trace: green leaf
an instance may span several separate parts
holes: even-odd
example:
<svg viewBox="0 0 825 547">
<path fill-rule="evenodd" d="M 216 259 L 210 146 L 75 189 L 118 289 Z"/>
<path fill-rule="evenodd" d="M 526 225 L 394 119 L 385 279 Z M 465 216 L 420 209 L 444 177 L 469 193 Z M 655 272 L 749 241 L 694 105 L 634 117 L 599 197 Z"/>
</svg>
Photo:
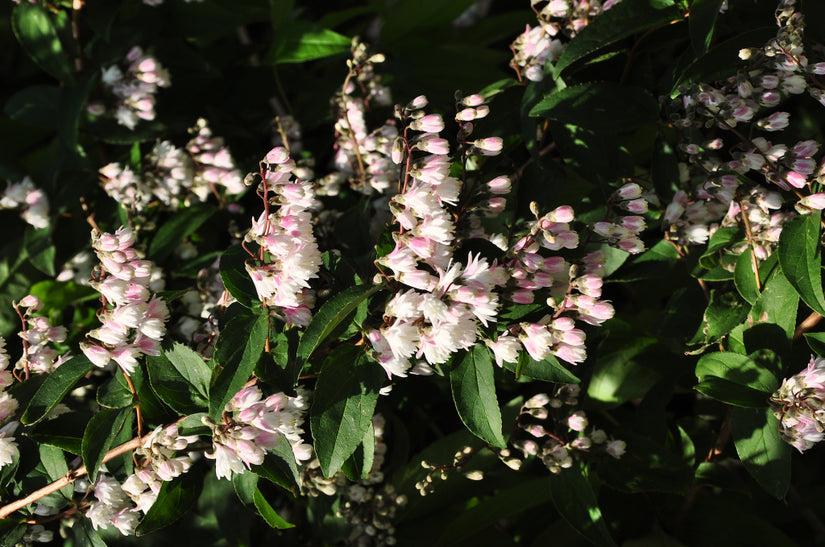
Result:
<svg viewBox="0 0 825 547">
<path fill-rule="evenodd" d="M 149 249 L 149 257 L 156 261 L 160 261 L 168 257 L 183 240 L 192 234 L 215 213 L 216 207 L 206 204 L 198 204 L 178 211 L 165 223 L 160 227 L 151 242 Z"/>
<path fill-rule="evenodd" d="M 530 116 L 538 116 L 551 120 L 574 125 L 595 131 L 612 132 L 630 131 L 645 123 L 658 120 L 658 105 L 656 99 L 647 90 L 608 82 L 589 82 L 584 84 L 576 85 L 557 90 L 549 94 L 530 111 Z"/>
<path fill-rule="evenodd" d="M 762 391 L 717 377 L 712 375 L 706 375 L 698 385 L 694 386 L 695 390 L 706 396 L 726 403 L 735 406 L 753 408 L 760 408 L 768 406 L 769 395 Z"/>
<path fill-rule="evenodd" d="M 656 26 L 663 25 L 680 18 L 680 12 L 672 0 L 625 0 L 602 14 L 587 26 L 568 44 L 555 64 L 556 79 L 571 65 L 610 44 L 637 33 L 643 32 Z"/>
<path fill-rule="evenodd" d="M 284 520 L 272 507 L 257 487 L 255 489 L 253 498 L 254 504 L 258 512 L 270 527 L 278 529 L 286 529 L 295 527 L 295 525 Z"/>
<path fill-rule="evenodd" d="M 209 386 L 212 373 L 211 368 L 207 365 L 199 354 L 181 343 L 175 342 L 171 349 L 164 351 L 164 355 L 179 374 L 192 386 L 198 391 L 196 392 L 205 398 L 208 398 Z"/>
<path fill-rule="evenodd" d="M 177 368 L 172 365 L 166 355 L 159 356 L 146 356 L 146 370 L 149 376 L 149 380 L 153 390 L 162 401 L 176 412 L 180 414 L 192 414 L 200 412 L 208 407 L 208 396 L 201 393 L 198 388 L 190 383 L 188 378 L 184 377 Z"/>
<path fill-rule="evenodd" d="M 384 378 L 384 371 L 380 366 L 368 360 L 366 354 L 351 346 L 345 346 L 327 358 L 319 376 L 310 415 L 310 422 L 315 448 L 323 475 L 330 478 L 343 464 L 363 441 L 366 431 L 371 427 L 374 410 Z"/>
<path fill-rule="evenodd" d="M 245 261 L 251 257 L 241 245 L 234 245 L 228 249 L 221 255 L 220 264 L 220 273 L 222 281 L 232 296 L 237 299 L 240 304 L 247 308 L 252 309 L 260 308 L 260 301 L 253 283 L 245 267 Z"/>
<path fill-rule="evenodd" d="M 257 484 L 259 477 L 255 473 L 249 472 L 244 472 L 240 473 L 233 473 L 231 480 L 232 480 L 233 487 L 240 501 L 245 505 L 249 505 L 253 503 L 253 499 L 254 493 L 257 489 Z"/>
<path fill-rule="evenodd" d="M 700 265 L 706 269 L 712 270 L 719 265 L 719 253 L 733 243 L 738 242 L 742 236 L 741 230 L 737 227 L 721 227 L 709 239 L 707 248 L 700 258 Z"/>
<path fill-rule="evenodd" d="M 191 470 L 170 481 L 163 482 L 156 501 L 135 530 L 135 536 L 143 536 L 166 526 L 177 520 L 197 502 L 203 483 L 203 477 L 201 473 Z"/>
<path fill-rule="evenodd" d="M 213 361 L 216 367 L 214 379 L 209 393 L 209 414 L 214 420 L 219 420 L 227 403 L 241 389 L 251 376 L 264 350 L 268 334 L 268 312 L 257 316 L 243 315 L 233 318 L 222 332 L 217 341 Z"/>
<path fill-rule="evenodd" d="M 45 444 L 40 444 L 38 448 L 40 459 L 51 481 L 55 481 L 61 478 L 67 474 L 69 470 L 63 451 L 59 448 Z M 74 484 L 69 484 L 59 490 L 60 494 L 64 496 L 66 500 L 71 500 L 74 492 Z"/>
<path fill-rule="evenodd" d="M 784 226 L 780 236 L 777 252 L 780 265 L 785 276 L 805 303 L 813 310 L 820 314 L 825 316 L 825 298 L 823 294 L 821 277 L 820 236 L 820 225 L 821 211 L 815 212 L 795 218 Z"/>
<path fill-rule="evenodd" d="M 778 434 L 779 422 L 770 408 L 764 409 L 734 408 L 731 419 L 731 432 L 740 459 L 749 473 L 768 493 L 777 498 L 784 498 L 790 484 L 791 474 L 791 446 L 781 440 Z"/>
<path fill-rule="evenodd" d="M 115 376 L 98 388 L 96 399 L 101 406 L 108 408 L 123 408 L 132 405 L 134 398 L 123 376 L 122 370 L 118 368 Z"/>
<path fill-rule="evenodd" d="M 757 283 L 757 277 L 758 273 L 754 271 L 753 262 L 752 247 L 749 246 L 739 257 L 736 262 L 734 273 L 734 283 L 740 295 L 749 303 L 753 305 L 759 297 L 760 293 Z"/>
<path fill-rule="evenodd" d="M 18 41 L 29 56 L 48 73 L 62 82 L 72 82 L 74 78 L 71 62 L 63 50 L 56 28 L 47 10 L 39 4 L 26 2 L 18 5 L 13 10 L 11 18 L 11 26 Z"/>
<path fill-rule="evenodd" d="M 450 384 L 454 402 L 460 418 L 470 431 L 484 441 L 495 446 L 503 448 L 507 445 L 502 434 L 502 420 L 495 389 L 493 364 L 488 348 L 483 344 L 477 344 L 459 357 L 450 373 Z"/>
<path fill-rule="evenodd" d="M 90 483 L 94 484 L 105 454 L 109 451 L 113 442 L 131 411 L 131 408 L 125 409 L 103 409 L 93 416 L 85 430 L 81 446 L 81 451 L 84 463 L 87 469 Z"/>
<path fill-rule="evenodd" d="M 779 386 L 779 382 L 775 374 L 767 368 L 770 364 L 764 362 L 763 352 L 758 352 L 748 356 L 727 352 L 716 352 L 702 356 L 696 366 L 696 375 L 701 382 L 708 376 L 720 378 L 739 385 L 744 386 L 763 393 L 765 397 L 769 397 Z M 774 357 L 771 351 L 769 358 Z"/>
<path fill-rule="evenodd" d="M 692 47 L 696 56 L 699 57 L 706 53 L 709 48 L 712 41 L 716 22 L 719 12 L 724 0 L 694 0 L 691 4 L 688 21 Z"/>
<path fill-rule="evenodd" d="M 706 340 L 712 341 L 727 334 L 746 319 L 752 307 L 735 292 L 727 292 L 717 289 L 711 291 L 711 299 L 703 318 L 705 324 L 704 335 Z"/>
<path fill-rule="evenodd" d="M 300 489 L 300 478 L 298 469 L 293 451 L 289 442 L 282 438 L 276 445 L 265 457 L 264 462 L 260 465 L 252 467 L 252 471 L 259 476 L 266 479 L 290 492 L 294 492 Z"/>
<path fill-rule="evenodd" d="M 825 356 L 825 333 L 804 333 L 805 339 L 810 349 L 820 357 Z"/>
<path fill-rule="evenodd" d="M 24 247 L 28 255 L 28 258 L 32 265 L 45 274 L 51 276 L 55 276 L 55 269 L 54 264 L 56 253 L 56 249 L 52 241 L 50 228 L 37 229 L 28 225 L 24 234 Z"/>
<path fill-rule="evenodd" d="M 374 427 L 371 425 L 366 431 L 362 442 L 348 459 L 342 464 L 342 471 L 351 481 L 356 482 L 361 479 L 366 479 L 369 475 L 373 465 L 375 450 L 375 436 Z"/>
<path fill-rule="evenodd" d="M 750 313 L 750 319 L 757 324 L 764 322 L 778 326 L 784 331 L 787 341 L 791 341 L 794 335 L 796 324 L 797 311 L 799 303 L 799 295 L 779 270 L 766 281 L 761 294 L 754 304 Z"/>
<path fill-rule="evenodd" d="M 299 366 L 303 364 L 333 331 L 343 321 L 352 313 L 354 313 L 360 303 L 384 287 L 380 284 L 378 285 L 362 285 L 350 287 L 331 298 L 318 310 L 304 332 L 300 340 L 297 351 Z"/>
<path fill-rule="evenodd" d="M 575 466 L 568 469 L 562 469 L 560 473 L 549 475 L 549 482 L 551 497 L 554 505 L 561 516 L 578 532 L 595 545 L 615 547 L 615 543 L 610 534 L 600 510 L 594 493 L 587 478 L 583 475 L 581 469 Z"/>
<path fill-rule="evenodd" d="M 338 33 L 307 21 L 296 21 L 277 32 L 266 58 L 271 64 L 288 63 L 299 63 L 311 60 L 318 59 L 349 51 L 351 46 L 351 39 Z"/>
<path fill-rule="evenodd" d="M 49 129 L 56 129 L 59 116 L 58 106 L 61 91 L 59 87 L 47 85 L 33 85 L 25 88 L 17 92 L 9 98 L 4 107 L 4 112 L 12 118 L 26 124 Z"/>
<path fill-rule="evenodd" d="M 72 526 L 74 545 L 77 547 L 106 547 L 106 544 L 100 537 L 85 514 L 80 513 Z"/>
<path fill-rule="evenodd" d="M 516 378 L 523 377 L 531 378 L 537 380 L 555 383 L 579 383 L 580 379 L 573 374 L 552 355 L 548 355 L 545 359 L 540 362 L 534 360 L 525 350 L 519 353 L 519 359 L 518 363 L 503 362 L 503 368 L 516 374 Z"/>
<path fill-rule="evenodd" d="M 624 263 L 610 278 L 610 282 L 623 282 L 636 281 L 655 278 L 659 279 L 670 274 L 679 259 L 679 253 L 675 246 L 670 242 L 662 240 L 643 253 Z"/>
<path fill-rule="evenodd" d="M 178 422 L 178 428 L 179 434 L 183 436 L 198 435 L 206 435 L 211 436 L 212 432 L 211 428 L 203 423 L 203 418 L 208 416 L 208 414 L 204 412 L 197 413 L 187 416 Z"/>
<path fill-rule="evenodd" d="M 29 403 L 21 419 L 24 424 L 29 425 L 35 424 L 42 420 L 73 388 L 79 380 L 95 367 L 84 355 L 78 355 L 64 363 L 48 376 Z"/>
</svg>

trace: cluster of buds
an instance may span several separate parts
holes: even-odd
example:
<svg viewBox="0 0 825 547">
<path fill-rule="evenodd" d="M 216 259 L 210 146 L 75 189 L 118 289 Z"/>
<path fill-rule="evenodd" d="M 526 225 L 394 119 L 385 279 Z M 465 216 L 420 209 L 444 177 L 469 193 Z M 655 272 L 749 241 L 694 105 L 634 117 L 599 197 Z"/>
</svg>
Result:
<svg viewBox="0 0 825 547">
<path fill-rule="evenodd" d="M 174 327 L 174 331 L 185 339 L 191 341 L 191 346 L 201 355 L 206 357 L 210 356 L 214 348 L 214 344 L 219 332 L 218 320 L 215 312 L 219 309 L 224 309 L 230 306 L 235 300 L 226 289 L 220 275 L 219 258 L 209 266 L 198 271 L 196 288 L 189 290 L 181 296 L 181 315 Z"/>
<path fill-rule="evenodd" d="M 116 479 L 105 473 L 100 473 L 98 480 L 92 491 L 94 499 L 90 504 L 86 514 L 95 530 L 104 529 L 113 526 L 124 536 L 134 535 L 135 530 L 141 518 L 141 511 L 136 507 L 131 498 Z M 76 490 L 79 490 L 80 485 L 76 485 Z"/>
<path fill-rule="evenodd" d="M 118 123 L 131 129 L 135 127 L 140 119 L 152 121 L 155 117 L 155 96 L 159 87 L 168 87 L 170 83 L 169 74 L 154 57 L 145 54 L 140 47 L 135 46 L 127 54 L 123 69 L 115 64 L 103 70 L 102 79 L 104 86 L 108 88 L 118 101 L 115 107 L 115 117 Z M 89 106 L 94 113 L 101 113 L 106 110 L 98 102 Z"/>
<path fill-rule="evenodd" d="M 445 127 L 441 115 L 425 113 L 422 109 L 427 105 L 427 99 L 421 95 L 405 107 L 395 109 L 405 124 L 404 134 L 396 140 L 393 153 L 395 163 L 407 162 L 407 169 L 401 193 L 391 198 L 390 207 L 400 230 L 393 234 L 396 245 L 391 252 L 378 259 L 377 264 L 391 270 L 394 279 L 404 285 L 386 305 L 384 326 L 368 333 L 377 360 L 385 369 L 388 375 L 405 376 L 410 366 L 410 357 L 424 358 L 430 366 L 446 362 L 454 352 L 474 346 L 477 338 L 476 330 L 478 321 L 486 326 L 496 318 L 499 297 L 493 290 L 504 283 L 503 270 L 480 256 L 470 254 L 465 265 L 453 261 L 455 222 L 447 206 L 458 204 L 460 180 L 450 176 L 449 144 L 437 134 Z M 430 368 L 421 362 L 414 372 L 426 373 Z"/>
<path fill-rule="evenodd" d="M 80 343 L 82 350 L 92 363 L 99 367 L 105 367 L 112 359 L 128 374 L 134 370 L 138 363 L 137 359 L 143 355 L 160 355 L 160 344 L 165 332 L 165 322 L 170 314 L 164 300 L 150 294 L 150 283 L 153 265 L 150 261 L 141 259 L 133 246 L 135 242 L 134 234 L 129 228 L 121 227 L 113 234 L 94 231 L 92 235 L 92 245 L 100 262 L 93 275 L 92 285 L 103 297 L 104 307 L 98 314 L 102 326 L 89 332 L 87 336 L 98 341 Z"/>
<path fill-rule="evenodd" d="M 621 216 L 595 223 L 591 228 L 595 233 L 605 238 L 609 245 L 625 251 L 631 254 L 637 254 L 646 250 L 643 242 L 638 236 L 646 227 L 645 219 L 641 215 L 648 211 L 648 203 L 643 194 L 643 188 L 634 182 L 625 184 L 614 193 L 608 204 L 608 208 L 615 204 L 620 208 L 635 214 L 631 216 Z"/>
<path fill-rule="evenodd" d="M 213 450 L 205 456 L 215 461 L 217 477 L 231 479 L 233 474 L 241 474 L 254 465 L 259 465 L 263 463 L 266 453 L 274 448 L 280 442 L 290 442 L 297 462 L 310 459 L 312 452 L 311 445 L 304 444 L 302 438 L 303 431 L 302 426 L 307 408 L 306 396 L 301 390 L 295 398 L 279 392 L 264 399 L 261 391 L 256 385 L 249 385 L 238 392 L 225 407 L 222 422 L 216 423 L 207 417 L 203 418 L 204 424 L 212 429 Z"/>
<path fill-rule="evenodd" d="M 143 211 L 153 202 L 157 201 L 167 208 L 176 209 L 180 206 L 206 201 L 211 193 L 218 195 L 218 186 L 224 186 L 228 194 L 241 194 L 245 189 L 240 172 L 222 138 L 213 136 L 204 119 L 199 119 L 196 126 L 190 130 L 194 135 L 185 146 L 185 150 L 176 147 L 169 141 L 158 141 L 142 162 L 140 174 L 135 173 L 127 166 L 116 163 L 110 163 L 99 170 L 104 190 L 116 201 L 136 211 Z"/>
<path fill-rule="evenodd" d="M 163 482 L 168 482 L 188 471 L 192 464 L 191 455 L 184 453 L 187 447 L 197 440 L 197 436 L 180 436 L 176 423 L 163 427 L 158 427 L 149 435 L 145 437 L 142 445 L 135 452 L 135 459 L 139 464 L 134 473 L 127 478 L 122 487 L 136 505 L 137 509 L 145 513 L 149 510 L 156 500 Z"/>
<path fill-rule="evenodd" d="M 535 27 L 526 26 L 525 31 L 519 35 L 510 47 L 514 56 L 509 65 L 516 71 L 520 81 L 524 77 L 531 81 L 541 81 L 545 76 L 544 68 L 546 63 L 553 63 L 560 55 L 567 43 L 596 17 L 622 0 L 531 0 L 531 7 L 536 14 L 539 24 Z"/>
<path fill-rule="evenodd" d="M 399 168 L 391 160 L 392 147 L 398 133 L 394 120 L 389 119 L 381 126 L 371 131 L 367 125 L 366 114 L 374 105 L 387 106 L 391 104 L 390 89 L 381 83 L 381 77 L 375 73 L 373 65 L 385 61 L 382 54 L 369 55 L 366 46 L 356 38 L 352 44 L 352 58 L 347 61 L 349 72 L 342 89 L 333 99 L 333 105 L 338 114 L 335 129 L 336 138 L 334 163 L 335 171 L 319 181 L 320 192 L 326 195 L 338 194 L 341 185 L 346 182 L 354 189 L 364 194 L 385 193 L 393 189 L 399 175 Z"/>
<path fill-rule="evenodd" d="M 781 204 L 781 197 L 778 193 L 756 185 L 750 191 L 748 195 L 740 199 L 731 201 L 730 207 L 721 224 L 723 227 L 740 225 L 746 223 L 749 228 L 749 240 L 733 246 L 728 250 L 735 255 L 740 255 L 751 243 L 755 256 L 760 260 L 767 259 L 776 249 L 783 225 L 796 216 L 794 212 L 785 212 L 780 210 Z M 730 268 L 734 267 L 731 263 Z"/>
<path fill-rule="evenodd" d="M 49 226 L 49 203 L 46 193 L 41 189 L 37 188 L 29 177 L 25 177 L 20 183 L 7 183 L 7 187 L 0 197 L 0 210 L 9 209 L 19 209 L 21 218 L 33 227 L 41 229 Z"/>
<path fill-rule="evenodd" d="M 13 376 L 7 369 L 9 365 L 9 358 L 5 346 L 6 342 L 4 338 L 0 336 L 0 424 L 4 424 L 0 429 L 0 468 L 12 464 L 19 455 L 18 445 L 13 435 L 20 423 L 12 419 L 19 405 L 16 399 L 5 390 L 13 383 Z"/>
<path fill-rule="evenodd" d="M 429 462 L 425 460 L 421 460 L 421 467 L 427 471 L 426 476 L 414 485 L 421 496 L 425 496 L 434 492 L 435 488 L 435 479 L 447 480 L 451 474 L 457 473 L 470 480 L 477 481 L 483 480 L 484 476 L 483 471 L 476 469 L 467 470 L 466 465 L 472 458 L 476 454 L 472 447 L 466 446 L 456 452 L 453 457 L 453 462 L 449 465 L 440 465 Z"/>
<path fill-rule="evenodd" d="M 306 326 L 311 318 L 310 309 L 314 302 L 314 295 L 309 289 L 309 280 L 316 277 L 321 264 L 321 255 L 312 230 L 312 216 L 310 210 L 318 206 L 312 183 L 296 177 L 296 165 L 284 148 L 273 148 L 260 163 L 260 181 L 257 191 L 264 204 L 264 211 L 257 220 L 253 219 L 251 228 L 245 236 L 245 242 L 255 242 L 259 247 L 257 254 L 249 251 L 252 258 L 246 262 L 246 269 L 252 279 L 258 295 L 264 306 L 279 309 L 288 323 Z M 247 180 L 254 181 L 255 175 L 248 175 Z"/>
<path fill-rule="evenodd" d="M 62 326 L 52 326 L 48 318 L 33 315 L 42 308 L 42 302 L 34 295 L 28 295 L 19 302 L 13 304 L 16 311 L 22 322 L 22 329 L 19 334 L 23 341 L 23 354 L 15 366 L 15 370 L 22 370 L 27 379 L 31 373 L 38 374 L 47 374 L 51 372 L 68 359 L 68 354 L 58 356 L 58 351 L 51 346 L 51 344 L 65 341 L 67 333 L 66 328 Z"/>
<path fill-rule="evenodd" d="M 781 438 L 802 452 L 808 449 L 825 438 L 825 359 L 812 356 L 806 369 L 794 376 L 784 379 L 779 389 L 772 395 L 770 400 L 774 414 L 780 422 L 779 434 Z"/>
<path fill-rule="evenodd" d="M 593 427 L 589 428 L 589 421 L 584 411 L 570 408 L 577 406 L 581 388 L 574 384 L 559 386 L 553 396 L 538 393 L 523 404 L 518 417 L 518 427 L 528 435 L 511 442 L 513 448 L 500 451 L 499 456 L 509 467 L 517 469 L 521 466 L 522 458 L 536 455 L 552 473 L 559 473 L 563 469 L 573 466 L 574 457 L 586 454 L 606 454 L 618 460 L 625 452 L 627 443 L 618 439 L 609 439 L 605 431 Z"/>
</svg>

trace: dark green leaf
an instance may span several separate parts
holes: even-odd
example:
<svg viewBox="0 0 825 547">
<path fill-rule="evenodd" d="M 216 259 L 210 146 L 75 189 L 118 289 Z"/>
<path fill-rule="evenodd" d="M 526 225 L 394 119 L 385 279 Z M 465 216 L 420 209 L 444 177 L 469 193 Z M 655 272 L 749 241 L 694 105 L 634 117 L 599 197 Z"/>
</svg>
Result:
<svg viewBox="0 0 825 547">
<path fill-rule="evenodd" d="M 257 487 L 256 486 L 253 497 L 254 504 L 258 512 L 270 527 L 278 529 L 286 529 L 295 527 L 295 525 L 284 520 L 272 507 Z"/>
<path fill-rule="evenodd" d="M 732 244 L 739 241 L 742 236 L 741 230 L 737 227 L 721 227 L 709 239 L 707 248 L 700 258 L 700 264 L 706 269 L 711 270 L 715 268 L 719 265 L 719 252 L 724 250 Z"/>
<path fill-rule="evenodd" d="M 504 368 L 515 373 L 517 377 L 525 377 L 548 382 L 557 383 L 580 383 L 579 378 L 562 365 L 553 355 L 548 355 L 545 359 L 540 362 L 535 361 L 526 351 L 522 351 L 519 355 L 519 360 L 517 364 L 505 362 L 502 363 Z"/>
<path fill-rule="evenodd" d="M 349 51 L 351 46 L 351 39 L 338 33 L 307 21 L 296 21 L 278 31 L 266 57 L 267 61 L 274 64 L 283 63 L 298 63 L 321 58 Z"/>
<path fill-rule="evenodd" d="M 115 377 L 98 387 L 96 401 L 102 406 L 108 408 L 123 408 L 132 405 L 134 398 L 123 376 L 122 370 L 118 369 Z"/>
<path fill-rule="evenodd" d="M 713 38 L 715 25 L 719 12 L 724 0 L 693 0 L 690 7 L 690 11 L 688 21 L 692 47 L 696 56 L 699 57 L 706 53 L 709 48 Z"/>
<path fill-rule="evenodd" d="M 226 405 L 250 378 L 264 350 L 268 334 L 268 313 L 257 316 L 244 315 L 235 317 L 222 332 L 217 342 L 213 361 L 216 367 L 214 379 L 209 394 L 209 414 L 214 420 L 219 420 Z"/>
<path fill-rule="evenodd" d="M 108 451 L 132 409 L 103 409 L 93 416 L 84 433 L 81 448 L 83 460 L 88 472 L 90 482 L 94 483 L 106 452 Z"/>
<path fill-rule="evenodd" d="M 767 406 L 769 395 L 762 391 L 758 390 L 711 375 L 707 375 L 693 388 L 697 391 L 708 397 L 739 407 L 760 408 Z"/>
<path fill-rule="evenodd" d="M 555 64 L 555 73 L 557 78 L 572 64 L 592 54 L 610 44 L 627 37 L 670 22 L 679 19 L 680 15 L 679 11 L 672 0 L 625 0 L 604 13 L 594 20 L 577 35 L 567 46 Z"/>
<path fill-rule="evenodd" d="M 374 427 L 371 425 L 366 431 L 362 442 L 348 459 L 342 464 L 342 470 L 349 479 L 355 482 L 361 479 L 366 479 L 369 475 L 373 465 L 375 450 L 375 436 Z"/>
<path fill-rule="evenodd" d="M 310 416 L 310 422 L 315 448 L 323 474 L 329 478 L 337 471 L 363 441 L 365 433 L 371 426 L 374 409 L 377 402 L 379 391 L 385 376 L 383 369 L 377 364 L 368 360 L 365 354 L 353 346 L 345 346 L 328 357 L 318 379 Z"/>
<path fill-rule="evenodd" d="M 177 368 L 172 365 L 166 355 L 146 357 L 146 370 L 149 376 L 149 380 L 153 390 L 161 400 L 176 412 L 183 414 L 191 414 L 200 412 L 208 407 L 208 396 L 201 394 L 198 388 L 190 383 L 188 378 L 184 377 Z"/>
<path fill-rule="evenodd" d="M 557 90 L 549 94 L 530 111 L 530 116 L 540 116 L 547 119 L 578 126 L 596 131 L 611 132 L 630 131 L 645 123 L 658 120 L 658 105 L 655 98 L 646 90 L 607 82 L 590 82 Z"/>
<path fill-rule="evenodd" d="M 164 351 L 164 355 L 179 374 L 204 398 L 208 398 L 209 386 L 212 372 L 210 367 L 206 364 L 201 356 L 196 352 L 180 343 L 175 342 L 171 349 Z"/>
<path fill-rule="evenodd" d="M 260 308 L 260 301 L 253 283 L 245 267 L 245 261 L 251 257 L 240 244 L 231 247 L 222 254 L 220 261 L 220 273 L 222 281 L 232 296 L 237 299 L 239 303 L 249 309 Z"/>
<path fill-rule="evenodd" d="M 78 355 L 64 363 L 48 376 L 40 388 L 29 403 L 21 419 L 24 424 L 31 425 L 40 421 L 68 394 L 79 380 L 95 367 L 84 355 Z"/>
<path fill-rule="evenodd" d="M 55 272 L 54 263 L 56 254 L 56 250 L 51 238 L 51 231 L 49 228 L 37 229 L 28 225 L 24 234 L 24 246 L 27 252 L 29 260 L 38 270 L 50 276 L 54 276 Z"/>
<path fill-rule="evenodd" d="M 38 445 L 40 459 L 51 481 L 55 481 L 61 478 L 67 474 L 69 470 L 63 451 L 59 448 L 45 444 Z M 58 491 L 68 500 L 71 500 L 74 490 L 73 484 L 69 484 Z"/>
<path fill-rule="evenodd" d="M 763 362 L 763 357 L 758 353 L 748 356 L 727 352 L 716 352 L 702 356 L 696 366 L 696 375 L 701 382 L 710 375 L 763 393 L 768 398 L 778 387 L 779 383 L 775 375 Z"/>
<path fill-rule="evenodd" d="M 560 515 L 577 531 L 595 545 L 616 547 L 610 534 L 600 510 L 594 493 L 587 478 L 583 475 L 580 468 L 575 466 L 568 469 L 562 469 L 560 473 L 549 475 L 550 492 L 553 503 Z"/>
<path fill-rule="evenodd" d="M 242 473 L 234 473 L 231 480 L 235 491 L 238 497 L 244 505 L 249 505 L 253 503 L 253 499 L 254 493 L 257 489 L 258 475 L 251 472 L 244 472 Z"/>
<path fill-rule="evenodd" d="M 806 304 L 813 310 L 825 316 L 825 298 L 823 294 L 821 277 L 820 236 L 820 210 L 815 212 L 795 218 L 784 226 L 779 239 L 779 245 L 777 251 L 780 265 L 785 276 Z"/>
<path fill-rule="evenodd" d="M 768 279 L 759 298 L 755 302 L 749 316 L 756 323 L 769 323 L 777 326 L 784 330 L 786 338 L 789 342 L 793 338 L 796 325 L 796 319 L 799 302 L 799 296 L 786 278 L 781 272 L 778 271 Z"/>
<path fill-rule="evenodd" d="M 303 334 L 298 345 L 297 356 L 300 364 L 306 361 L 312 354 L 335 329 L 343 321 L 356 310 L 359 304 L 379 290 L 383 288 L 383 285 L 359 285 L 344 290 L 327 301 L 317 312 Z"/>
<path fill-rule="evenodd" d="M 276 444 L 276 445 L 265 457 L 264 461 L 261 465 L 252 467 L 252 471 L 259 476 L 264 478 L 288 491 L 294 492 L 300 488 L 300 477 L 294 454 L 291 447 L 290 443 L 283 439 Z"/>
<path fill-rule="evenodd" d="M 90 520 L 82 512 L 75 521 L 72 527 L 74 545 L 78 547 L 106 547 L 106 543 L 101 539 L 97 532 L 93 527 Z"/>
<path fill-rule="evenodd" d="M 749 303 L 753 305 L 759 297 L 760 293 L 757 283 L 757 277 L 758 273 L 754 270 L 753 263 L 752 247 L 749 246 L 739 257 L 736 262 L 736 266 L 734 272 L 734 283 L 740 295 Z"/>
<path fill-rule="evenodd" d="M 751 476 L 769 493 L 777 498 L 784 498 L 789 486 L 791 477 L 791 446 L 779 438 L 779 422 L 770 408 L 765 409 L 733 408 L 731 423 L 732 436 L 740 459 Z"/>
<path fill-rule="evenodd" d="M 47 72 L 58 80 L 65 82 L 73 82 L 74 76 L 70 60 L 64 52 L 52 19 L 45 7 L 25 1 L 15 7 L 11 17 L 12 28 L 17 39 L 29 56 Z"/>
<path fill-rule="evenodd" d="M 20 90 L 10 97 L 4 108 L 4 112 L 14 119 L 26 124 L 51 129 L 55 129 L 57 125 L 59 112 L 58 111 L 60 90 L 57 86 L 41 85 L 34 85 Z"/>
<path fill-rule="evenodd" d="M 469 430 L 487 443 L 503 448 L 507 445 L 502 434 L 502 420 L 495 389 L 493 364 L 487 345 L 477 344 L 458 358 L 454 367 L 450 372 L 450 384 L 454 402 L 460 418 Z"/>
<path fill-rule="evenodd" d="M 670 242 L 662 240 L 643 253 L 625 262 L 610 278 L 610 282 L 622 282 L 635 281 L 654 278 L 661 278 L 669 274 L 679 259 L 679 253 L 675 246 Z"/>
<path fill-rule="evenodd" d="M 726 334 L 746 319 L 751 309 L 750 305 L 734 292 L 725 292 L 718 289 L 711 291 L 711 300 L 704 314 L 705 329 L 704 334 L 706 340 L 713 341 Z"/>
<path fill-rule="evenodd" d="M 149 256 L 156 261 L 162 260 L 169 256 L 181 242 L 192 234 L 216 212 L 215 206 L 206 204 L 198 204 L 179 211 L 168 221 L 160 227 L 151 242 L 149 249 Z"/>
<path fill-rule="evenodd" d="M 170 481 L 163 482 L 157 499 L 136 529 L 135 535 L 142 536 L 153 532 L 170 524 L 179 518 L 197 502 L 203 483 L 203 478 L 201 473 L 191 470 Z"/>
<path fill-rule="evenodd" d="M 812 351 L 821 357 L 825 355 L 825 333 L 804 333 L 805 339 L 809 346 Z"/>
<path fill-rule="evenodd" d="M 208 416 L 208 414 L 204 412 L 189 415 L 178 422 L 178 428 L 179 434 L 183 436 L 196 435 L 207 435 L 211 436 L 212 432 L 209 426 L 205 425 L 203 422 L 203 418 Z"/>
</svg>

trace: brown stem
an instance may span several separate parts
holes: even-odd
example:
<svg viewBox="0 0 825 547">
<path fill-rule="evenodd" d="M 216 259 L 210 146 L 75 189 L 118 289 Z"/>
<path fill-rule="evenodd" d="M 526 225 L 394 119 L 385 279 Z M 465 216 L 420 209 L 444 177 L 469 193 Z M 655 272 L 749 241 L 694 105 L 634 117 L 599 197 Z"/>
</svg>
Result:
<svg viewBox="0 0 825 547">
<path fill-rule="evenodd" d="M 82 47 L 80 37 L 80 11 L 83 5 L 83 0 L 73 0 L 72 3 L 72 24 L 71 22 L 72 34 L 76 47 L 75 68 L 77 72 L 83 71 L 83 64 Z"/>
<path fill-rule="evenodd" d="M 750 250 L 750 255 L 752 267 L 755 277 L 756 285 L 759 292 L 761 293 L 762 287 L 759 272 L 758 260 L 755 253 L 755 246 L 751 226 L 742 201 L 741 199 L 737 198 L 737 200 L 742 218 Z"/>
<path fill-rule="evenodd" d="M 89 473 L 84 465 L 76 470 L 71 471 L 59 479 L 21 499 L 4 506 L 0 508 L 0 519 L 5 518 L 16 511 L 70 484 L 79 478 Z M 107 452 L 103 458 L 101 464 L 108 462 L 114 458 L 140 447 L 143 441 L 139 436 Z"/>
<path fill-rule="evenodd" d="M 135 386 L 129 375 L 125 370 L 122 371 L 134 400 L 138 401 L 135 407 L 137 427 L 137 438 L 140 439 L 142 435 L 143 423 L 142 418 L 142 414 L 140 404 L 140 400 L 137 393 Z"/>
<path fill-rule="evenodd" d="M 809 316 L 805 318 L 795 330 L 793 336 L 793 340 L 795 341 L 802 337 L 803 335 L 820 322 L 823 318 L 823 316 L 817 312 L 812 312 Z"/>
</svg>

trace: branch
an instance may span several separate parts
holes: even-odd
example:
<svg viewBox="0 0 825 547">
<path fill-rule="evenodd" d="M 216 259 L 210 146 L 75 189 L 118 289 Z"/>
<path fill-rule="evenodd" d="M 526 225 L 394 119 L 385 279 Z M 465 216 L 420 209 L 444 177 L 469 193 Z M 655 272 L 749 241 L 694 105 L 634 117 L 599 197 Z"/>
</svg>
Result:
<svg viewBox="0 0 825 547">
<path fill-rule="evenodd" d="M 61 478 L 21 499 L 0 508 L 0 519 L 5 518 L 16 511 L 70 484 L 79 478 L 89 473 L 84 465 L 79 468 L 69 472 Z M 105 463 L 116 457 L 140 447 L 143 441 L 139 436 L 109 451 L 105 454 L 101 463 Z"/>
</svg>

